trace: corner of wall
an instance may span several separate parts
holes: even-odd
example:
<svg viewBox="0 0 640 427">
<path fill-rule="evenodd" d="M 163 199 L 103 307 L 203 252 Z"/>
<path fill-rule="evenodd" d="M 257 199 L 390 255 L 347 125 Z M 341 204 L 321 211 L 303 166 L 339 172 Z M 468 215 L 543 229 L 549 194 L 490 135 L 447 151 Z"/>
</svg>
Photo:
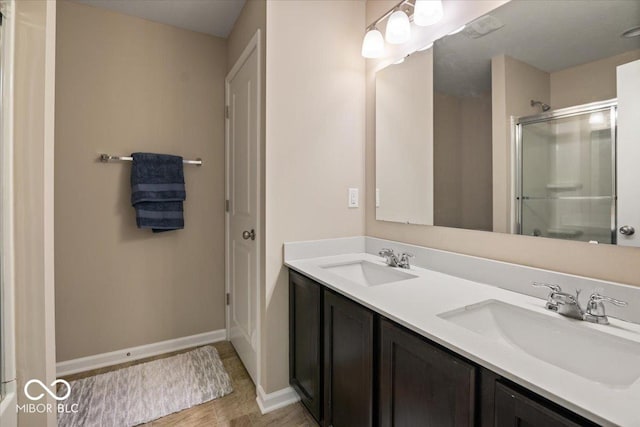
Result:
<svg viewBox="0 0 640 427">
<path fill-rule="evenodd" d="M 364 125 L 365 62 L 360 53 L 365 12 L 365 2 L 347 1 L 342 2 L 306 1 L 302 2 L 268 2 L 266 13 L 267 24 L 266 63 L 266 167 L 265 184 L 266 246 L 264 294 L 263 351 L 263 388 L 268 394 L 288 386 L 288 297 L 287 272 L 283 265 L 283 242 L 361 235 L 365 227 Z M 359 209 L 348 209 L 347 204 L 347 190 L 350 186 L 360 188 L 361 204 Z M 318 55 L 319 51 L 331 53 Z"/>
</svg>

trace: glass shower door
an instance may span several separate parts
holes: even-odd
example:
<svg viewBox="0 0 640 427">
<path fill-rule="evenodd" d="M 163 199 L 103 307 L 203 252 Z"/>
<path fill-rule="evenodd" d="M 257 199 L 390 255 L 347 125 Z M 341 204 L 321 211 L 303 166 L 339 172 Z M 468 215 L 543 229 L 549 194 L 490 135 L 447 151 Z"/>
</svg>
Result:
<svg viewBox="0 0 640 427">
<path fill-rule="evenodd" d="M 601 243 L 615 244 L 615 102 L 577 107 L 521 120 L 517 125 L 519 140 L 519 193 L 517 197 L 519 234 Z"/>
</svg>

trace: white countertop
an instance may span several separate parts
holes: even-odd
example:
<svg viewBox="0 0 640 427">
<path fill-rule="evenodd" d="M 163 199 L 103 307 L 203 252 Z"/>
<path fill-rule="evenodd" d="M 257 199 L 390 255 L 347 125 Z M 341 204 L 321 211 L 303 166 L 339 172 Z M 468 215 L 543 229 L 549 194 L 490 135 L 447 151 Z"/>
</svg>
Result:
<svg viewBox="0 0 640 427">
<path fill-rule="evenodd" d="M 640 426 L 640 379 L 627 388 L 616 388 L 589 380 L 512 348 L 495 342 L 442 318 L 438 314 L 492 299 L 522 307 L 546 316 L 560 316 L 544 309 L 544 300 L 530 296 L 423 268 L 412 266 L 410 271 L 416 278 L 393 283 L 367 287 L 345 279 L 320 267 L 325 265 L 364 260 L 385 266 L 381 257 L 362 252 L 302 259 L 286 260 L 285 265 L 321 283 L 331 289 L 349 298 L 482 366 L 487 368 L 597 423 L 605 425 Z M 640 342 L 640 325 L 611 318 L 608 326 L 580 322 L 581 327 L 597 329 L 636 342 Z M 602 363 L 616 363 L 616 360 L 603 360 Z M 579 322 L 575 320 L 562 317 L 568 322 Z"/>
</svg>

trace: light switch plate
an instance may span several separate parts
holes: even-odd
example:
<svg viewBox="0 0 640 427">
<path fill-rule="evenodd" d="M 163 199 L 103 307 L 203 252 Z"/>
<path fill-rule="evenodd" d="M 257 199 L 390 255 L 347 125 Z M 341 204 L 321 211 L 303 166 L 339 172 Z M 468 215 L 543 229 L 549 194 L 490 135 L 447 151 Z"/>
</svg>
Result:
<svg viewBox="0 0 640 427">
<path fill-rule="evenodd" d="M 359 207 L 359 189 L 357 188 L 349 188 L 348 191 L 348 207 L 351 208 L 355 208 Z"/>
<path fill-rule="evenodd" d="M 376 208 L 380 207 L 380 192 L 379 188 L 376 188 L 375 199 L 375 204 Z"/>
</svg>

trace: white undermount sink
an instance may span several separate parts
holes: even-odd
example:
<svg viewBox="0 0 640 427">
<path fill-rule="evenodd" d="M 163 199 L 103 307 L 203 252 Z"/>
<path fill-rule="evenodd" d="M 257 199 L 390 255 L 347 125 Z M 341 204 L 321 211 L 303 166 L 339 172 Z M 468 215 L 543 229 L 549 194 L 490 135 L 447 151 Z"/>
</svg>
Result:
<svg viewBox="0 0 640 427">
<path fill-rule="evenodd" d="M 418 276 L 407 273 L 396 268 L 389 267 L 362 260 L 352 262 L 335 264 L 320 266 L 324 269 L 343 278 L 351 281 L 363 286 L 374 286 L 411 279 Z"/>
<path fill-rule="evenodd" d="M 625 339 L 588 327 L 581 322 L 568 319 L 559 315 L 549 316 L 496 300 L 488 300 L 470 306 L 439 314 L 438 316 L 492 340 L 523 351 L 529 355 L 590 380 L 616 388 L 626 388 L 640 378 L 640 343 Z M 611 326 L 601 326 L 603 330 Z"/>
</svg>

